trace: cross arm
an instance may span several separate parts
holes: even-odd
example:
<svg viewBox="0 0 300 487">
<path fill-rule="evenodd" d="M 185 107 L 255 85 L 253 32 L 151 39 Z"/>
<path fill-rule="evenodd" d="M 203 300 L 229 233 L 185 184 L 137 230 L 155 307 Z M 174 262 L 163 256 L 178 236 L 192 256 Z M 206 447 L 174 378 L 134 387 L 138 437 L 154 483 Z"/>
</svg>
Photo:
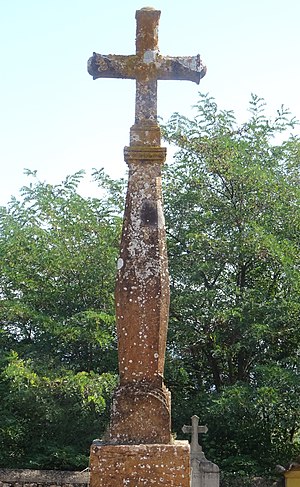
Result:
<svg viewBox="0 0 300 487">
<path fill-rule="evenodd" d="M 192 430 L 192 427 L 187 425 L 184 425 L 182 428 L 182 432 L 185 434 L 191 434 Z"/>
<path fill-rule="evenodd" d="M 195 82 L 199 84 L 200 80 L 205 76 L 207 70 L 205 65 L 202 62 L 199 54 L 195 56 L 175 57 L 168 57 L 170 56 L 159 57 L 157 64 L 157 79 L 162 80 L 187 80 Z"/>
<path fill-rule="evenodd" d="M 182 432 L 186 434 L 191 434 L 193 431 L 192 426 L 190 426 L 184 425 L 182 428 Z M 204 434 L 208 432 L 208 429 L 206 425 L 202 426 L 198 426 L 197 429 L 197 433 L 204 433 Z"/>
<path fill-rule="evenodd" d="M 140 76 L 143 77 L 143 73 L 147 73 L 150 78 L 161 80 L 187 80 L 199 83 L 206 73 L 206 67 L 203 65 L 199 54 L 195 56 L 175 57 L 161 56 L 156 52 L 150 51 L 146 51 L 143 56 L 131 55 L 103 55 L 94 52 L 92 57 L 88 61 L 88 72 L 94 79 L 101 78 L 118 78 L 135 79 Z"/>
<path fill-rule="evenodd" d="M 105 55 L 99 54 L 94 52 L 92 57 L 88 61 L 88 72 L 94 79 L 101 78 L 121 78 L 132 79 L 136 78 L 135 70 L 136 60 L 136 55 Z"/>
</svg>

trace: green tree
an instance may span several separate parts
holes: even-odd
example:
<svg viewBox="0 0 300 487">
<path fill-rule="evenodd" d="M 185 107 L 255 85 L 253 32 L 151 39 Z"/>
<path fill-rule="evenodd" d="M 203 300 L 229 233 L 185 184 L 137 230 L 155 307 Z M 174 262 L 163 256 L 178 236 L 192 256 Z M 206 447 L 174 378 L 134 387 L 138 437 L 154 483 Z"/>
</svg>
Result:
<svg viewBox="0 0 300 487">
<path fill-rule="evenodd" d="M 174 163 L 165 168 L 165 205 L 171 281 L 171 303 L 166 378 L 172 392 L 173 426 L 178 435 L 192 414 L 198 414 L 209 427 L 209 433 L 203 440 L 207 456 L 218 463 L 224 471 L 256 474 L 270 472 L 276 463 L 285 464 L 300 448 L 299 400 L 300 396 L 299 300 L 300 150 L 299 138 L 292 133 L 295 122 L 282 106 L 273 121 L 266 118 L 263 101 L 254 95 L 251 100 L 249 122 L 239 126 L 232 111 L 219 111 L 213 98 L 201 94 L 193 121 L 175 114 L 164 128 L 165 139 L 179 147 Z M 81 198 L 77 191 L 81 173 L 69 177 L 62 185 L 53 186 L 37 181 L 24 188 L 21 200 L 13 199 L 0 213 L 0 437 L 1 466 L 57 468 L 80 468 L 86 466 L 91 438 L 101 435 L 107 424 L 110 395 L 116 383 L 117 369 L 113 293 L 123 201 L 124 181 L 114 181 L 99 171 L 93 174 L 101 189 L 101 198 Z"/>
<path fill-rule="evenodd" d="M 116 384 L 116 378 L 112 373 L 76 372 L 69 370 L 48 371 L 48 376 L 35 371 L 34 364 L 29 360 L 21 360 L 17 353 L 12 351 L 1 362 L 0 387 L 1 394 L 0 405 L 0 438 L 1 466 L 13 468 L 42 468 L 83 469 L 88 465 L 88 449 L 93 438 L 98 436 L 103 430 L 108 419 L 108 405 L 111 393 Z"/>
<path fill-rule="evenodd" d="M 164 127 L 165 140 L 178 147 L 174 163 L 167 167 L 165 173 L 165 202 L 171 282 L 171 301 L 169 347 L 169 384 L 173 391 L 174 419 L 178 431 L 188 415 L 198 413 L 211 427 L 207 449 L 228 469 L 225 458 L 240 458 L 244 457 L 245 466 L 252 462 L 254 470 L 266 470 L 276 463 L 284 462 L 299 443 L 299 340 L 300 243 L 299 238 L 300 216 L 300 139 L 292 133 L 296 122 L 282 106 L 273 121 L 266 118 L 264 101 L 256 96 L 251 97 L 249 121 L 239 126 L 232 111 L 219 110 L 213 98 L 201 94 L 193 121 L 175 113 Z M 266 414 L 268 404 L 272 404 L 272 414 Z M 183 402 L 189 403 L 189 407 L 182 408 Z M 178 388 L 178 373 L 181 380 Z"/>
<path fill-rule="evenodd" d="M 115 266 L 120 229 L 118 202 L 112 203 L 118 187 L 117 183 L 111 184 L 102 171 L 94 174 L 103 195 L 102 199 L 82 198 L 77 191 L 82 172 L 69 177 L 60 185 L 53 186 L 36 180 L 36 174 L 28 171 L 28 175 L 35 178 L 34 182 L 23 188 L 20 201 L 13 198 L 6 208 L 2 207 L 0 217 L 0 341 L 1 359 L 0 382 L 1 394 L 0 403 L 1 419 L 0 434 L 1 466 L 28 466 L 76 468 L 87 464 L 88 448 L 92 439 L 103 431 L 107 423 L 110 395 L 116 383 L 117 364 L 113 297 Z"/>
</svg>

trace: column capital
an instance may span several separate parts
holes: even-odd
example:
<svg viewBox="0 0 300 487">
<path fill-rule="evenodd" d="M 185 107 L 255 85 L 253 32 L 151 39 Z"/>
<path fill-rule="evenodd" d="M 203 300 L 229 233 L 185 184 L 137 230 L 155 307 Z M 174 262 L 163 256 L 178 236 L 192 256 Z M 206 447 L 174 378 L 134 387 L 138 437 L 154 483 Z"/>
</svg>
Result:
<svg viewBox="0 0 300 487">
<path fill-rule="evenodd" d="M 136 146 L 124 147 L 124 158 L 127 164 L 140 164 L 140 165 L 157 163 L 162 165 L 165 162 L 167 149 L 163 147 L 158 147 Z"/>
</svg>

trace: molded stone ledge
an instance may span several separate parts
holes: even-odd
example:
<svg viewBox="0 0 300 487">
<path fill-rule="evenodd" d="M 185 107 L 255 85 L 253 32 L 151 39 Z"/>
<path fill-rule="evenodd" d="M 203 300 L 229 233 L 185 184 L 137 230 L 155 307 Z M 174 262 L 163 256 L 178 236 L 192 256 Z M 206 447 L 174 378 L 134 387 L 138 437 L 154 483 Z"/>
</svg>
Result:
<svg viewBox="0 0 300 487">
<path fill-rule="evenodd" d="M 157 147 L 135 146 L 130 147 L 124 147 L 124 158 L 127 163 L 148 164 L 158 163 L 162 164 L 165 162 L 167 149 L 163 147 Z"/>
</svg>

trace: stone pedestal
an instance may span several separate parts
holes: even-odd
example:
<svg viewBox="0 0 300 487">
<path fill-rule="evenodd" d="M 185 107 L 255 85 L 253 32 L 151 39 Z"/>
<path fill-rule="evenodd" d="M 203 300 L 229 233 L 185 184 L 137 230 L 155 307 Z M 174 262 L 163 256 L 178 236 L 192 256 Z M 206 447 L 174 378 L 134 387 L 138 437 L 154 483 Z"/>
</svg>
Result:
<svg viewBox="0 0 300 487">
<path fill-rule="evenodd" d="M 219 467 L 215 464 L 209 461 L 204 456 L 200 459 L 193 457 L 191 461 L 192 473 L 192 478 L 191 487 L 219 487 L 220 483 L 220 478 Z"/>
<path fill-rule="evenodd" d="M 190 468 L 189 447 L 188 442 L 183 441 L 181 442 L 177 441 L 173 444 L 163 445 L 159 444 L 121 445 L 93 444 L 91 448 L 90 463 L 90 487 L 190 487 Z"/>
</svg>

